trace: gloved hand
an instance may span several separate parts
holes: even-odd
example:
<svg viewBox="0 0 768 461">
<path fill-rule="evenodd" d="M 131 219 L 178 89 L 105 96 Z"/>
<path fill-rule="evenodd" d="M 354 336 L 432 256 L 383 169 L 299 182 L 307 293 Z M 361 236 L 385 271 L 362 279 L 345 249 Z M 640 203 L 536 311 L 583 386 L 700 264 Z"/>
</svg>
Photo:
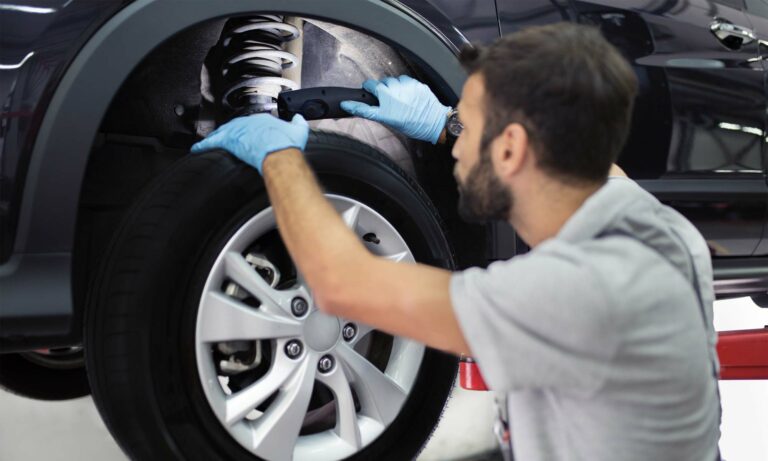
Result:
<svg viewBox="0 0 768 461">
<path fill-rule="evenodd" d="M 340 105 L 342 109 L 353 115 L 386 124 L 412 138 L 436 143 L 445 125 L 450 107 L 442 105 L 437 99 L 428 86 L 406 75 L 397 78 L 391 77 L 384 78 L 381 82 L 374 80 L 364 81 L 363 88 L 378 98 L 380 106 L 370 106 L 364 103 L 353 101 L 343 101 Z"/>
<path fill-rule="evenodd" d="M 197 153 L 214 149 L 225 149 L 243 161 L 254 167 L 261 173 L 263 161 L 267 155 L 273 152 L 293 147 L 301 150 L 305 148 L 309 133 L 309 127 L 306 121 L 300 114 L 296 114 L 290 123 L 279 119 L 269 114 L 256 114 L 248 116 L 236 118 L 219 127 L 202 140 L 192 146 L 191 153 Z"/>
</svg>

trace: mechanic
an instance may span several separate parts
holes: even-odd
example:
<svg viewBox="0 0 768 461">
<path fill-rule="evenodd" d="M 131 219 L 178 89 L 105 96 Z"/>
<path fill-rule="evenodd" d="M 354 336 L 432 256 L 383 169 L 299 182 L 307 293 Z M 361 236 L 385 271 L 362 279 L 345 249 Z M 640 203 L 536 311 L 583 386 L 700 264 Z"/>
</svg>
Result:
<svg viewBox="0 0 768 461">
<path fill-rule="evenodd" d="M 302 153 L 308 138 L 308 125 L 300 115 L 287 123 L 265 113 L 232 120 L 192 147 L 194 152 L 223 148 L 256 168 L 263 175 L 281 236 L 321 310 L 447 351 L 474 356 L 490 388 L 506 396 L 512 447 L 518 460 L 710 460 L 718 458 L 719 406 L 715 334 L 712 324 L 712 269 L 706 242 L 691 223 L 638 186 L 614 165 L 627 137 L 637 84 L 632 68 L 595 28 L 559 24 L 529 28 L 501 39 L 486 49 L 466 48 L 459 57 L 469 72 L 457 109 L 463 128 L 453 147 L 461 216 L 476 221 L 507 220 L 532 250 L 526 254 L 491 264 L 487 269 L 473 268 L 457 273 L 420 264 L 400 264 L 371 255 L 326 200 Z M 443 140 L 452 109 L 441 104 L 427 86 L 407 76 L 365 82 L 363 87 L 379 98 L 379 107 L 345 101 L 342 107 L 354 115 L 384 123 L 408 136 L 433 143 Z"/>
</svg>

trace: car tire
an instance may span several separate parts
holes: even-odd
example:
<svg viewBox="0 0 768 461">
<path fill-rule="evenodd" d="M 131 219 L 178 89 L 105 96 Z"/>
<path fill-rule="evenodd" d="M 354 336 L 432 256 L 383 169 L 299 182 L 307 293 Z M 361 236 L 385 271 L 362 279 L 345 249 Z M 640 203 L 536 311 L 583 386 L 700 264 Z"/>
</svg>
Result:
<svg viewBox="0 0 768 461">
<path fill-rule="evenodd" d="M 263 182 L 256 171 L 225 152 L 212 152 L 185 157 L 152 183 L 130 211 L 106 253 L 104 264 L 89 294 L 84 325 L 86 362 L 95 402 L 110 432 L 131 459 L 247 460 L 264 458 L 238 441 L 219 419 L 203 384 L 201 360 L 206 361 L 196 334 L 204 294 L 223 248 L 243 226 L 257 218 L 269 205 Z M 379 216 L 385 218 L 406 242 L 415 260 L 453 269 L 453 254 L 437 212 L 417 183 L 378 150 L 339 134 L 313 132 L 304 153 L 326 192 L 365 204 Z M 352 454 L 349 459 L 413 459 L 424 444 L 437 423 L 456 376 L 457 357 L 422 347 L 423 355 L 401 409 L 380 434 Z M 392 344 L 401 340 L 373 331 L 369 344 Z M 277 363 L 278 348 L 271 342 L 273 350 L 272 360 Z M 298 437 L 296 447 L 304 441 L 316 438 Z M 357 393 L 356 410 L 363 399 Z M 395 360 L 392 353 L 386 360 Z"/>
<path fill-rule="evenodd" d="M 76 352 L 57 355 L 35 352 L 0 354 L 0 387 L 19 396 L 40 400 L 55 401 L 74 399 L 90 394 L 90 389 L 82 357 L 82 350 Z"/>
</svg>

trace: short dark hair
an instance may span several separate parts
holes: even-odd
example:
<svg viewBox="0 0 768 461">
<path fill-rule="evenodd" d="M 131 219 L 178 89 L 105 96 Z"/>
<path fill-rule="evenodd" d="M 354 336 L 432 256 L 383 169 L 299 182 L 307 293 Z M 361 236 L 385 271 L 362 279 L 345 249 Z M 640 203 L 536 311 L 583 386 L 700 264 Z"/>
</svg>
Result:
<svg viewBox="0 0 768 461">
<path fill-rule="evenodd" d="M 568 22 L 527 28 L 498 40 L 488 47 L 464 47 L 460 55 L 460 61 L 470 74 L 479 73 L 484 80 L 486 125 L 483 140 L 483 149 L 511 123 L 520 123 L 525 127 L 539 166 L 547 173 L 567 183 L 591 183 L 604 181 L 611 166 L 616 160 L 626 140 L 630 126 L 633 103 L 637 92 L 637 79 L 630 66 L 617 49 L 606 40 L 596 28 Z"/>
</svg>

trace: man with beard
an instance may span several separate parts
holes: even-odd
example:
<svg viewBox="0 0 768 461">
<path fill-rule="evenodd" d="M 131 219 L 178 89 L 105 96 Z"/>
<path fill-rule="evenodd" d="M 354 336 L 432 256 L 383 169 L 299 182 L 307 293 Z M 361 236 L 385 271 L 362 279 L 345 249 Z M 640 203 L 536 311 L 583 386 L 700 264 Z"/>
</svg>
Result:
<svg viewBox="0 0 768 461">
<path fill-rule="evenodd" d="M 566 24 L 530 28 L 503 38 L 488 48 L 464 50 L 460 59 L 469 71 L 457 112 L 464 127 L 453 146 L 462 217 L 474 220 L 507 220 L 532 250 L 525 255 L 456 273 L 419 264 L 399 264 L 370 255 L 325 199 L 302 154 L 308 135 L 307 123 L 299 116 L 289 123 L 264 114 L 233 120 L 193 147 L 193 152 L 222 147 L 255 167 L 263 174 L 282 238 L 323 311 L 452 352 L 471 354 L 477 361 L 490 388 L 506 395 L 514 454 L 521 460 L 711 460 L 717 457 L 719 407 L 716 386 L 715 334 L 712 325 L 712 270 L 706 242 L 690 223 L 625 177 L 608 177 L 627 137 L 637 82 L 631 67 L 595 28 Z M 413 138 L 436 143 L 446 139 L 445 126 L 456 114 L 438 101 L 427 86 L 406 76 L 366 82 L 364 88 L 379 97 L 378 108 L 345 101 L 343 108 L 355 115 L 382 122 Z"/>
</svg>

